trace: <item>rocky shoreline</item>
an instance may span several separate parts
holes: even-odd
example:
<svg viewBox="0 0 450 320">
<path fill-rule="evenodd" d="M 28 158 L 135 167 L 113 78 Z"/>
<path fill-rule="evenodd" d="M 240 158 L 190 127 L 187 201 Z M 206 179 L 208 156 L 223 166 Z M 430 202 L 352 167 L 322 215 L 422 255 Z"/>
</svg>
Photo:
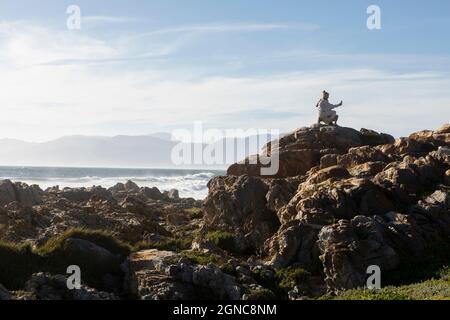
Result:
<svg viewBox="0 0 450 320">
<path fill-rule="evenodd" d="M 275 177 L 259 176 L 261 166 L 244 161 L 230 166 L 226 176 L 213 178 L 209 183 L 209 195 L 204 201 L 180 198 L 177 191 L 162 192 L 155 188 L 140 187 L 131 181 L 106 189 L 101 187 L 60 189 L 56 187 L 45 190 L 18 182 L 0 181 L 0 299 L 282 299 L 303 299 L 335 295 L 344 290 L 364 287 L 367 276 L 366 269 L 371 265 L 379 266 L 388 284 L 410 283 L 415 276 L 406 272 L 411 263 L 431 266 L 431 259 L 438 259 L 443 267 L 450 263 L 450 124 L 434 131 L 421 131 L 396 140 L 390 135 L 365 129 L 359 130 L 333 126 L 309 127 L 301 128 L 267 145 L 268 154 L 280 157 L 280 170 Z M 83 288 L 73 291 L 65 286 L 67 265 L 79 265 L 82 271 Z M 446 290 L 450 294 L 450 282 Z"/>
</svg>

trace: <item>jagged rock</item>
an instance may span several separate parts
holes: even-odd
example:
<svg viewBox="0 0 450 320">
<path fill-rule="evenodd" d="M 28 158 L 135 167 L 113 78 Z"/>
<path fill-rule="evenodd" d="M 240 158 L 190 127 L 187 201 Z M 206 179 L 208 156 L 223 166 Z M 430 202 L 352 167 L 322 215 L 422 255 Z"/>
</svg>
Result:
<svg viewBox="0 0 450 320">
<path fill-rule="evenodd" d="M 147 187 L 145 187 L 141 189 L 140 194 L 149 199 L 157 200 L 161 200 L 163 199 L 163 195 L 159 189 L 155 187 L 151 188 Z"/>
<path fill-rule="evenodd" d="M 322 156 L 320 160 L 320 169 L 325 169 L 325 168 L 337 165 L 338 154 L 327 154 L 323 156 Z"/>
<path fill-rule="evenodd" d="M 338 155 L 335 163 L 346 168 L 349 168 L 369 162 L 389 162 L 388 156 L 375 147 L 367 146 L 361 146 L 363 147 L 350 148 L 346 154 Z"/>
<path fill-rule="evenodd" d="M 323 264 L 326 282 L 330 288 L 339 290 L 360 287 L 365 285 L 367 268 L 371 265 L 377 265 L 384 272 L 394 269 L 399 265 L 399 257 L 392 247 L 387 244 L 379 227 L 375 221 L 368 217 L 358 216 L 349 221 L 341 220 L 336 224 L 325 226 L 320 232 L 318 236 L 318 243 L 321 253 L 320 258 Z"/>
<path fill-rule="evenodd" d="M 444 124 L 442 127 L 434 131 L 435 134 L 450 134 L 450 124 Z"/>
<path fill-rule="evenodd" d="M 271 236 L 276 231 L 279 226 L 279 222 L 276 214 L 267 207 L 267 203 L 266 196 L 269 190 L 268 186 L 261 178 L 245 176 L 230 176 L 228 177 L 217 177 L 212 179 L 208 184 L 209 190 L 209 194 L 204 203 L 205 221 L 205 227 L 213 229 L 224 229 L 232 232 L 245 238 L 244 245 L 254 248 L 261 247 L 265 240 Z"/>
<path fill-rule="evenodd" d="M 114 199 L 111 192 L 108 190 L 100 186 L 92 186 L 94 187 L 89 187 L 85 189 L 94 196 L 98 197 L 100 199 L 104 200 L 113 201 Z"/>
<path fill-rule="evenodd" d="M 237 253 L 248 256 L 249 252 L 256 253 L 243 262 L 240 256 L 230 265 L 236 277 L 225 274 L 215 265 L 198 266 L 180 254 L 155 250 L 133 254 L 123 266 L 130 281 L 124 282 L 133 296 L 142 299 L 195 299 L 210 298 L 237 299 L 241 293 L 262 288 L 253 273 L 261 274 L 260 267 L 274 276 L 274 269 L 300 265 L 313 273 L 306 288 L 301 283 L 289 293 L 290 298 L 303 299 L 305 294 L 323 292 L 323 274 L 330 290 L 344 289 L 364 285 L 367 264 L 380 264 L 383 273 L 397 267 L 400 260 L 406 257 L 424 257 L 430 247 L 437 248 L 449 243 L 450 225 L 450 160 L 449 125 L 434 131 L 423 131 L 395 141 L 390 136 L 363 129 L 359 131 L 348 128 L 321 126 L 300 129 L 267 145 L 265 149 L 272 158 L 280 154 L 280 170 L 277 175 L 261 177 L 260 167 L 237 164 L 230 167 L 229 176 L 213 178 L 209 184 L 209 193 L 200 215 L 188 209 L 201 207 L 201 202 L 190 199 L 169 198 L 169 192 L 162 193 L 156 188 L 140 188 L 131 181 L 106 190 L 100 187 L 61 190 L 57 187 L 43 191 L 35 187 L 6 181 L 0 183 L 0 239 L 16 242 L 30 240 L 39 246 L 51 237 L 72 228 L 103 229 L 110 230 L 119 238 L 134 244 L 141 241 L 171 245 L 176 239 L 196 236 L 192 247 L 205 248 L 222 256 L 230 254 L 208 239 L 212 231 L 227 231 L 217 235 L 228 237 L 232 234 Z M 71 239 L 63 246 L 64 250 L 80 252 L 94 262 L 98 256 L 103 262 L 116 264 L 122 279 L 119 265 L 123 260 L 112 262 L 112 258 L 84 243 Z M 100 271 L 99 278 L 116 273 Z M 53 288 L 49 294 L 40 294 L 44 298 L 55 294 Z M 55 296 L 66 298 L 65 293 L 56 292 Z"/>
<path fill-rule="evenodd" d="M 418 159 L 412 163 L 410 162 L 393 162 L 386 166 L 383 171 L 379 173 L 374 177 L 374 181 L 378 184 L 386 188 L 392 188 L 394 187 L 403 191 L 409 194 L 417 194 L 426 189 L 443 182 L 445 170 L 441 163 L 440 163 L 431 157 L 427 156 L 428 157 Z"/>
<path fill-rule="evenodd" d="M 127 196 L 121 201 L 119 205 L 123 207 L 125 209 L 133 213 L 141 214 L 145 214 L 147 209 L 146 203 L 140 199 L 134 196 L 128 195 L 130 196 Z"/>
<path fill-rule="evenodd" d="M 230 299 L 235 300 L 240 298 L 240 289 L 236 283 L 234 277 L 224 273 L 217 267 L 212 264 L 206 266 L 198 265 L 191 265 L 180 261 L 184 260 L 177 254 L 169 251 L 145 250 L 131 255 L 128 264 L 130 289 L 131 293 L 140 299 L 151 300 L 157 300 L 161 299 L 170 300 L 183 300 L 203 298 Z"/>
<path fill-rule="evenodd" d="M 366 178 L 374 176 L 379 173 L 385 168 L 387 164 L 384 162 L 377 161 L 373 162 L 372 161 L 354 166 L 348 169 L 349 172 L 352 176 L 360 178 Z"/>
<path fill-rule="evenodd" d="M 342 179 L 349 178 L 350 174 L 349 173 L 346 169 L 341 166 L 331 166 L 333 167 L 328 167 L 324 169 L 322 169 L 315 173 L 311 175 L 310 176 L 305 183 L 308 184 L 318 184 L 323 182 L 329 179 Z"/>
<path fill-rule="evenodd" d="M 119 298 L 111 293 L 103 292 L 83 285 L 80 289 L 69 290 L 67 286 L 67 278 L 62 275 L 53 275 L 46 273 L 38 273 L 32 275 L 29 281 L 26 283 L 25 290 L 31 293 L 39 300 L 118 300 Z"/>
<path fill-rule="evenodd" d="M 341 153 L 346 152 L 350 148 L 365 145 L 376 145 L 389 144 L 394 142 L 393 137 L 385 134 L 380 134 L 370 130 L 362 129 L 359 131 L 349 128 L 334 126 L 322 126 L 320 127 L 312 128 L 308 127 L 297 129 L 293 134 L 287 135 L 279 139 L 277 143 L 280 149 L 293 150 L 305 149 L 320 150 L 325 149 L 336 150 Z M 276 143 L 270 142 L 267 148 L 269 149 Z"/>
<path fill-rule="evenodd" d="M 439 147 L 438 150 L 434 151 L 435 152 L 430 153 L 430 157 L 431 156 L 440 161 L 441 161 L 449 166 L 450 166 L 450 147 Z"/>
<path fill-rule="evenodd" d="M 267 182 L 269 185 L 269 189 L 266 195 L 267 205 L 268 209 L 272 211 L 276 212 L 288 204 L 290 200 L 296 192 L 298 188 L 299 183 L 304 182 L 302 178 L 294 177 L 296 178 L 278 179 L 274 179 Z"/>
<path fill-rule="evenodd" d="M 240 287 L 237 285 L 233 276 L 223 273 L 218 267 L 213 264 L 209 264 L 205 266 L 200 265 L 192 266 L 182 263 L 182 264 L 170 267 L 168 271 L 171 276 L 176 280 L 193 285 L 197 290 L 202 289 L 213 294 L 213 297 L 218 299 L 233 300 L 240 300 Z"/>
<path fill-rule="evenodd" d="M 124 187 L 126 191 L 130 192 L 139 192 L 140 190 L 139 186 L 137 184 L 130 180 L 129 180 L 125 183 Z"/>
<path fill-rule="evenodd" d="M 393 143 L 394 139 L 390 136 L 385 134 L 380 134 L 370 130 L 363 129 L 359 132 L 354 129 L 334 126 L 326 126 L 322 127 L 317 127 L 303 128 L 296 130 L 293 134 L 287 135 L 275 141 L 269 143 L 265 148 L 267 156 L 275 157 L 279 159 L 279 171 L 274 175 L 266 175 L 278 178 L 290 177 L 304 174 L 313 167 L 320 164 L 322 157 L 332 154 L 347 152 L 349 148 L 367 145 L 375 145 Z M 263 166 L 258 156 L 251 156 L 241 162 L 231 165 L 227 171 L 227 175 L 237 175 L 266 176 L 260 171 Z M 325 161 L 332 161 L 331 156 L 322 162 L 323 166 L 327 165 Z"/>
<path fill-rule="evenodd" d="M 125 185 L 122 183 L 117 183 L 117 184 L 109 188 L 108 190 L 114 194 L 117 193 L 121 192 L 125 192 L 126 190 Z"/>
<path fill-rule="evenodd" d="M 112 187 L 111 186 L 108 190 L 114 194 L 121 193 L 119 192 L 134 193 L 138 193 L 140 190 L 139 186 L 137 184 L 130 180 L 129 180 L 124 184 L 122 183 L 118 183 Z"/>
<path fill-rule="evenodd" d="M 285 207 L 278 212 L 280 220 L 284 222 L 295 219 L 299 219 L 305 223 L 325 225 L 336 219 L 350 219 L 355 216 L 361 214 L 369 215 L 386 213 L 394 209 L 394 206 L 383 190 L 368 179 L 349 178 L 349 179 L 333 181 L 329 180 L 316 184 L 304 183 L 300 185 L 297 193 Z"/>
<path fill-rule="evenodd" d="M 384 273 L 397 267 L 402 257 L 422 257 L 426 254 L 428 249 L 447 242 L 450 231 L 450 193 L 439 190 L 419 202 L 408 210 L 406 214 L 392 212 L 371 217 L 357 216 L 350 221 L 342 220 L 333 225 L 325 226 L 319 234 L 318 244 L 322 254 L 320 258 L 323 264 L 327 283 L 330 289 L 345 289 L 358 287 L 364 285 L 366 277 L 365 270 L 370 265 L 378 265 Z"/>
<path fill-rule="evenodd" d="M 402 156 L 409 155 L 415 156 L 417 157 L 422 156 L 434 150 L 434 146 L 427 142 L 422 141 L 410 138 L 405 138 L 403 137 L 396 140 L 394 144 L 386 145 L 379 146 L 378 149 L 384 153 L 388 155 L 398 155 Z"/>
<path fill-rule="evenodd" d="M 0 183 L 0 205 L 5 205 L 10 203 L 16 201 L 26 206 L 32 206 L 37 204 L 42 203 L 42 196 L 44 192 L 37 185 L 33 185 L 29 186 L 27 184 L 19 182 L 12 183 L 10 180 L 2 180 Z"/>
<path fill-rule="evenodd" d="M 428 143 L 434 146 L 444 146 L 450 144 L 450 124 L 445 124 L 440 128 L 434 131 L 426 130 L 414 133 L 409 136 L 409 138 L 423 143 Z"/>
<path fill-rule="evenodd" d="M 269 177 L 281 178 L 292 177 L 304 174 L 311 168 L 316 165 L 317 165 L 320 159 L 320 152 L 308 149 L 301 150 L 280 150 L 282 151 L 272 153 L 272 157 L 277 157 L 279 162 L 278 170 L 275 175 L 269 175 Z M 260 176 L 264 176 L 261 169 L 269 166 L 261 165 L 258 155 L 246 159 L 241 162 L 231 165 L 227 171 L 227 175 L 236 175 L 234 176 L 246 175 L 259 177 Z"/>
<path fill-rule="evenodd" d="M 58 187 L 58 189 L 53 189 L 49 192 L 55 193 L 61 197 L 69 200 L 74 201 L 81 202 L 90 200 L 93 196 L 99 199 L 110 201 L 113 201 L 112 193 L 108 190 L 99 186 L 92 186 L 94 187 L 83 188 L 85 187 L 79 188 L 65 188 L 60 191 Z"/>
<path fill-rule="evenodd" d="M 174 200 L 179 200 L 180 196 L 179 198 L 179 191 L 176 189 L 171 189 L 168 193 L 168 198 Z"/>
<path fill-rule="evenodd" d="M 270 258 L 269 265 L 270 265 L 277 269 L 286 267 L 291 264 L 296 263 L 309 267 L 313 266 L 318 259 L 318 251 L 316 245 L 317 235 L 321 228 L 321 226 L 307 225 L 297 220 L 294 220 L 282 225 L 276 234 L 265 242 L 265 249 Z"/>
<path fill-rule="evenodd" d="M 60 196 L 66 199 L 73 201 L 87 201 L 91 198 L 92 194 L 93 193 L 89 192 L 86 188 L 65 188 L 60 192 Z"/>
</svg>

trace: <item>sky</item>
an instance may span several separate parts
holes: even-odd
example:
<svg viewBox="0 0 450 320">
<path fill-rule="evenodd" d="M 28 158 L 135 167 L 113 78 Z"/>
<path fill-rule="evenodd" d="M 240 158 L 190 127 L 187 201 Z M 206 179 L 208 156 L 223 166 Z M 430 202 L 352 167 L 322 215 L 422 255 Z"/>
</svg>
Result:
<svg viewBox="0 0 450 320">
<path fill-rule="evenodd" d="M 315 105 L 323 89 L 331 93 L 330 102 L 344 101 L 344 106 L 338 110 L 341 125 L 357 128 L 365 127 L 401 136 L 420 130 L 437 128 L 450 120 L 450 43 L 447 38 L 450 31 L 450 2 L 446 0 L 414 1 L 356 0 L 352 1 L 246 0 L 209 1 L 203 0 L 163 0 L 96 1 L 26 0 L 0 1 L 0 137 L 38 142 L 69 135 L 143 135 L 155 132 L 171 132 L 177 129 L 192 129 L 195 121 L 202 121 L 204 129 L 275 129 L 285 132 L 314 123 L 316 119 Z M 381 29 L 371 31 L 367 27 L 367 9 L 371 4 L 380 7 Z M 81 10 L 80 29 L 69 30 L 67 7 L 77 5 Z"/>
</svg>

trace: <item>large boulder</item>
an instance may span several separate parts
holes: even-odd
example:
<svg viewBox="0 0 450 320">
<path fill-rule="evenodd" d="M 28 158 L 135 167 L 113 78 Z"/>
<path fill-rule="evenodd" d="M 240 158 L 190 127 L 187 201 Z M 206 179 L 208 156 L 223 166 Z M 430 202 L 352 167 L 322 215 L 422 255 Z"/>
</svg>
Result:
<svg viewBox="0 0 450 320">
<path fill-rule="evenodd" d="M 323 264 L 323 269 L 326 276 L 325 280 L 330 289 L 338 290 L 361 287 L 365 285 L 367 274 L 367 268 L 372 265 L 379 266 L 383 272 L 395 269 L 399 265 L 400 260 L 398 255 L 392 247 L 390 247 L 383 236 L 382 230 L 376 221 L 368 217 L 361 216 L 357 216 L 350 221 L 346 220 L 341 220 L 337 223 L 332 225 L 326 226 L 321 230 L 318 236 L 318 243 L 321 253 L 320 258 Z"/>
<path fill-rule="evenodd" d="M 61 197 L 71 201 L 77 201 L 81 202 L 83 201 L 87 201 L 91 198 L 92 194 L 84 188 L 72 188 L 66 187 L 68 188 L 65 188 L 59 193 Z"/>
<path fill-rule="evenodd" d="M 141 189 L 140 194 L 146 198 L 154 200 L 161 200 L 164 198 L 163 195 L 160 190 L 156 187 L 148 188 L 150 187 L 145 187 Z"/>
<path fill-rule="evenodd" d="M 72 290 L 68 289 L 67 284 L 67 278 L 62 275 L 54 275 L 46 273 L 38 273 L 32 275 L 29 281 L 26 283 L 25 290 L 38 300 L 118 300 L 119 298 L 115 295 L 111 293 L 101 291 L 82 285 L 80 289 Z"/>
<path fill-rule="evenodd" d="M 227 171 L 227 175 L 239 175 L 264 176 L 280 178 L 291 177 L 304 174 L 313 167 L 320 164 L 321 158 L 329 154 L 341 154 L 347 152 L 350 148 L 368 145 L 372 146 L 393 143 L 395 139 L 391 136 L 366 129 L 359 131 L 349 128 L 334 126 L 323 126 L 319 127 L 307 127 L 298 129 L 293 133 L 271 142 L 266 145 L 261 156 L 257 155 L 248 157 L 244 160 L 229 167 Z M 279 162 L 279 170 L 274 174 L 266 174 L 260 169 L 269 166 L 263 163 L 268 162 L 268 157 L 270 157 L 272 166 L 276 158 Z M 265 157 L 264 161 L 259 157 Z"/>
<path fill-rule="evenodd" d="M 409 195 L 418 195 L 423 192 L 433 188 L 444 181 L 444 177 L 446 169 L 446 165 L 431 155 L 417 159 L 405 157 L 403 162 L 393 162 L 388 165 L 373 178 L 375 182 L 387 189 L 397 189 Z"/>
<path fill-rule="evenodd" d="M 329 179 L 319 183 L 309 183 L 308 180 L 300 185 L 297 192 L 287 205 L 278 211 L 279 220 L 284 223 L 290 220 L 299 219 L 305 223 L 325 225 L 329 224 L 337 219 L 350 219 L 357 215 L 365 215 L 382 214 L 390 211 L 394 209 L 394 205 L 384 190 L 368 179 L 350 178 L 346 179 Z"/>
<path fill-rule="evenodd" d="M 305 174 L 310 169 L 314 166 L 317 165 L 320 159 L 320 152 L 316 150 L 306 149 L 299 150 L 280 150 L 271 154 L 271 159 L 278 158 L 278 171 L 272 175 L 265 175 L 274 178 L 280 178 L 291 177 Z M 261 168 L 268 168 L 270 165 L 263 165 L 260 156 L 251 156 L 238 163 L 236 163 L 230 166 L 227 171 L 227 175 L 233 175 L 238 176 L 242 175 L 257 176 L 265 176 Z"/>
<path fill-rule="evenodd" d="M 409 136 L 409 138 L 423 143 L 428 143 L 436 147 L 439 146 L 448 146 L 450 143 L 450 124 L 445 124 L 440 128 L 434 131 L 426 130 L 414 133 Z"/>
<path fill-rule="evenodd" d="M 323 227 L 318 236 L 318 243 L 321 253 L 320 258 L 322 262 L 327 283 L 330 289 L 335 290 L 354 288 L 364 286 L 367 276 L 366 271 L 368 266 L 373 265 L 379 266 L 382 272 L 386 273 L 398 267 L 401 260 L 407 257 L 420 259 L 427 256 L 428 252 L 441 244 L 449 243 L 450 225 L 450 192 L 439 190 L 409 208 L 404 214 L 392 211 L 385 214 L 370 217 L 358 216 L 350 220 L 341 220 L 337 223 Z"/>
<path fill-rule="evenodd" d="M 309 269 L 313 268 L 318 260 L 318 251 L 316 246 L 317 236 L 322 226 L 304 224 L 296 219 L 281 226 L 277 233 L 265 242 L 265 250 L 269 257 L 269 262 L 267 263 L 277 269 L 286 267 L 292 264 L 301 264 Z"/>
<path fill-rule="evenodd" d="M 0 183 L 0 205 L 6 205 L 12 202 L 16 201 L 26 206 L 31 206 L 42 203 L 42 197 L 44 193 L 37 185 L 33 185 L 29 186 L 25 183 L 17 182 L 14 183 L 9 180 L 2 180 Z"/>
<path fill-rule="evenodd" d="M 130 293 L 138 299 L 147 300 L 182 300 L 203 299 L 207 298 L 212 299 L 220 299 L 235 300 L 240 299 L 240 289 L 235 281 L 234 277 L 224 273 L 216 266 L 212 264 L 206 266 L 202 265 L 193 265 L 184 260 L 180 255 L 169 251 L 160 251 L 151 249 L 138 252 L 131 255 L 128 260 L 128 280 Z"/>
<path fill-rule="evenodd" d="M 335 126 L 322 126 L 318 127 L 307 127 L 301 128 L 288 135 L 284 136 L 274 143 L 273 141 L 267 145 L 269 149 L 273 146 L 278 145 L 278 148 L 287 150 L 310 149 L 317 149 L 321 150 L 326 149 L 334 149 L 340 152 L 346 152 L 349 148 L 366 145 L 376 145 L 389 144 L 394 142 L 394 138 L 392 136 L 365 129 L 361 129 L 360 131 L 350 128 Z"/>
<path fill-rule="evenodd" d="M 214 178 L 208 183 L 209 193 L 204 203 L 204 212 L 205 228 L 216 230 L 214 229 L 224 230 L 235 233 L 242 245 L 243 250 L 261 247 L 266 239 L 273 235 L 279 227 L 279 222 L 276 213 L 268 208 L 266 196 L 269 190 L 268 184 L 261 178 L 246 176 L 231 176 L 227 177 L 218 177 Z"/>
</svg>

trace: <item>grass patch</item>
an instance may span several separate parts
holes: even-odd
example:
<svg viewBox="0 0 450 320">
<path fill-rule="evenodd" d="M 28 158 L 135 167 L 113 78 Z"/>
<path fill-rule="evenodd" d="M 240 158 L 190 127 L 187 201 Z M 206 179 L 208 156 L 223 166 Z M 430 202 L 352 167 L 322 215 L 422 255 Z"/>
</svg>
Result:
<svg viewBox="0 0 450 320">
<path fill-rule="evenodd" d="M 32 274 L 38 272 L 41 264 L 42 264 L 42 257 L 34 253 L 30 244 L 24 244 L 18 245 L 2 242 L 4 243 L 0 243 L 0 283 L 10 290 L 16 290 L 22 288 L 27 280 L 29 279 Z"/>
<path fill-rule="evenodd" d="M 224 261 L 223 257 L 218 256 L 218 255 L 206 252 L 204 252 L 196 250 L 188 250 L 186 251 L 180 252 L 182 256 L 192 263 L 202 265 L 206 265 L 209 263 L 213 263 L 217 265 L 220 265 L 224 263 Z"/>
<path fill-rule="evenodd" d="M 7 243 L 0 243 L 0 282 L 10 290 L 19 290 L 24 288 L 26 282 L 34 272 L 48 272 L 56 274 L 66 274 L 67 267 L 70 265 L 78 265 L 81 269 L 83 282 L 95 288 L 102 289 L 107 289 L 102 286 L 102 277 L 106 274 L 110 274 L 119 278 L 123 277 L 120 265 L 131 251 L 131 246 L 117 239 L 109 233 L 104 231 L 98 231 L 75 229 L 51 238 L 47 243 L 40 247 L 36 248 L 32 248 L 30 244 L 24 244 L 18 245 Z M 91 243 L 106 250 L 111 253 L 102 257 L 98 255 L 93 255 L 91 251 L 84 251 L 72 246 L 68 246 L 68 239 L 76 239 L 89 241 Z"/>
<path fill-rule="evenodd" d="M 444 267 L 437 273 L 441 276 L 436 279 L 431 279 L 417 283 L 400 286 L 388 286 L 379 290 L 356 289 L 344 291 L 340 293 L 335 297 L 327 296 L 322 297 L 322 299 L 347 300 L 450 300 L 450 268 Z"/>
<path fill-rule="evenodd" d="M 142 250 L 152 249 L 163 250 L 169 251 L 180 252 L 184 250 L 188 250 L 192 244 L 192 237 L 186 237 L 177 239 L 171 238 L 165 239 L 161 241 L 156 242 L 144 241 L 138 243 L 133 246 L 133 250 L 134 252 Z"/>
<path fill-rule="evenodd" d="M 238 274 L 236 270 L 236 269 L 232 263 L 226 262 L 220 266 L 221 271 L 228 274 L 236 277 Z"/>
<path fill-rule="evenodd" d="M 277 299 L 277 297 L 271 290 L 267 289 L 255 289 L 257 290 L 252 290 L 248 293 L 246 295 L 247 300 L 256 301 L 275 300 Z"/>
<path fill-rule="evenodd" d="M 441 245 L 441 246 L 430 248 L 426 250 L 426 254 L 419 257 L 414 257 L 407 254 L 402 254 L 400 266 L 395 270 L 391 271 L 384 276 L 383 275 L 382 281 L 383 285 L 390 285 L 397 286 L 415 283 L 433 278 L 439 278 L 444 267 L 450 268 L 450 245 Z"/>
<path fill-rule="evenodd" d="M 262 269 L 257 269 L 252 271 L 253 278 L 257 281 L 258 284 L 269 290 L 274 294 L 276 299 L 287 299 L 287 295 L 289 291 L 293 290 L 295 286 L 299 285 L 304 282 L 309 278 L 311 274 L 306 270 L 298 266 L 294 265 L 277 271 L 274 276 L 268 274 L 266 270 Z"/>
<path fill-rule="evenodd" d="M 193 208 L 184 209 L 184 212 L 192 219 L 198 219 L 203 218 L 203 210 L 201 208 L 191 207 Z"/>
<path fill-rule="evenodd" d="M 109 288 L 105 286 L 104 277 L 107 274 L 119 278 L 123 278 L 123 273 L 120 266 L 123 261 L 131 252 L 131 246 L 117 239 L 110 233 L 104 231 L 75 229 L 64 233 L 51 239 L 43 246 L 35 250 L 43 259 L 43 263 L 42 267 L 45 271 L 56 274 L 66 274 L 67 267 L 70 265 L 77 265 L 81 268 L 83 282 L 95 288 L 103 290 L 108 290 Z M 110 254 L 103 255 L 101 249 L 91 249 L 80 247 L 77 245 L 69 245 L 68 239 L 82 240 L 87 241 L 97 246 L 107 250 Z"/>
<path fill-rule="evenodd" d="M 237 253 L 238 249 L 237 251 L 235 240 L 235 235 L 229 232 L 221 231 L 211 231 L 213 232 L 208 232 L 205 237 L 215 245 L 220 248 L 226 251 L 234 253 Z"/>
<path fill-rule="evenodd" d="M 286 292 L 292 290 L 299 284 L 307 280 L 311 275 L 308 271 L 300 267 L 292 266 L 287 268 L 277 271 L 275 276 L 278 282 L 278 285 L 280 289 Z"/>
<path fill-rule="evenodd" d="M 37 252 L 42 255 L 46 255 L 54 252 L 63 247 L 64 243 L 67 239 L 72 238 L 84 240 L 91 242 L 99 246 L 104 248 L 114 254 L 117 254 L 122 256 L 126 256 L 130 254 L 132 247 L 128 244 L 114 237 L 114 235 L 106 231 L 100 230 L 72 229 L 50 239 L 41 247 L 37 248 Z"/>
</svg>

